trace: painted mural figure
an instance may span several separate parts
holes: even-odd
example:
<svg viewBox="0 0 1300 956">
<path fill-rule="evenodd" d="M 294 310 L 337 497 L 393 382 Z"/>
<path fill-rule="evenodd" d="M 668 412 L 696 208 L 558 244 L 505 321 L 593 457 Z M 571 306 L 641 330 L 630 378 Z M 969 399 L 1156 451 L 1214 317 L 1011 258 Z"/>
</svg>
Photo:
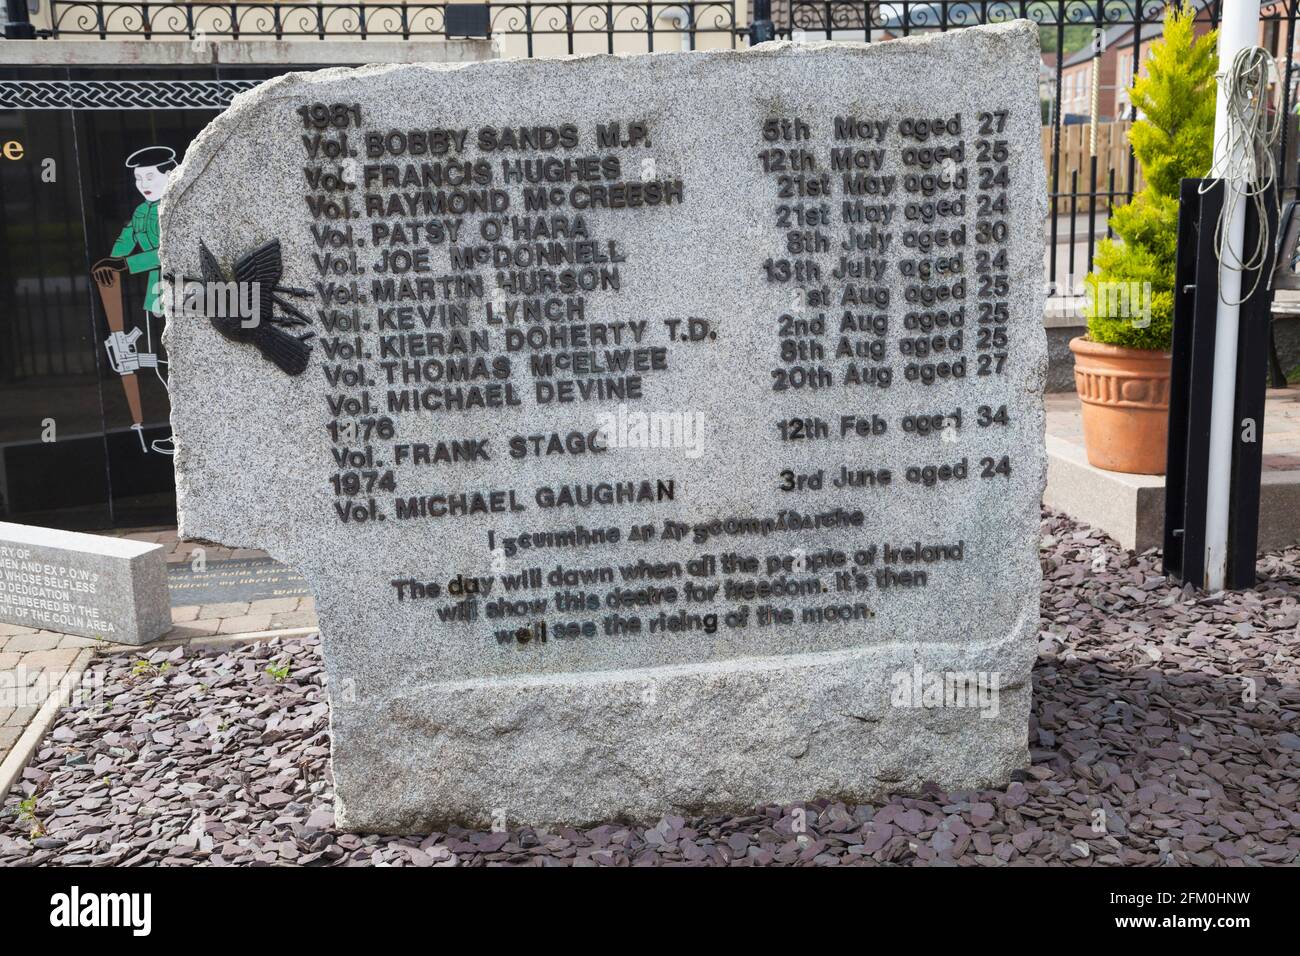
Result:
<svg viewBox="0 0 1300 956">
<path fill-rule="evenodd" d="M 92 271 L 106 314 L 110 334 L 105 343 L 109 364 L 121 377 L 133 424 L 143 451 L 175 454 L 171 436 L 146 444 L 143 433 L 143 413 L 139 383 L 135 376 L 140 369 L 153 369 L 165 388 L 168 384 L 161 368 L 167 363 L 156 354 L 153 326 L 163 315 L 160 287 L 158 206 L 171 173 L 178 166 L 175 151 L 168 147 L 150 146 L 132 153 L 125 162 L 127 168 L 134 170 L 135 185 L 145 200 L 135 210 L 114 244 L 108 257 L 96 263 Z M 146 273 L 147 283 L 144 304 L 144 331 L 134 325 L 127 331 L 122 294 L 123 274 Z M 143 334 L 143 351 L 139 340 Z"/>
</svg>

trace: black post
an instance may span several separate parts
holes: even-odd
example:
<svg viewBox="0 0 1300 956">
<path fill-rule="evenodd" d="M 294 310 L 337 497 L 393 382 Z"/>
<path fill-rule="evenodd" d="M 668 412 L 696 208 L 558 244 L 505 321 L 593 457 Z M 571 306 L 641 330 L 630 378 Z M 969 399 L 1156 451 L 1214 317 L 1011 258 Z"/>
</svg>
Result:
<svg viewBox="0 0 1300 956">
<path fill-rule="evenodd" d="M 1216 245 L 1217 228 L 1225 200 L 1222 181 L 1186 179 L 1181 183 L 1171 371 L 1164 546 L 1164 572 L 1202 589 L 1206 583 L 1204 557 L 1210 436 L 1209 428 L 1219 288 L 1219 264 Z M 1267 358 L 1272 292 L 1268 283 L 1272 261 L 1243 272 L 1242 285 L 1255 290 L 1240 307 L 1231 476 L 1225 586 L 1232 589 L 1249 588 L 1255 583 Z M 1246 241 L 1253 244 L 1261 232 L 1275 236 L 1279 228 L 1270 209 L 1266 222 L 1260 222 L 1254 205 L 1246 205 Z"/>
<path fill-rule="evenodd" d="M 775 25 L 771 18 L 771 0 L 755 0 L 753 7 L 753 14 L 750 29 L 750 46 L 775 39 Z"/>
<path fill-rule="evenodd" d="M 1166 479 L 1166 503 L 1164 527 L 1164 572 L 1201 587 L 1204 579 L 1204 551 L 1210 408 L 1218 283 L 1217 260 L 1214 249 L 1214 226 L 1224 201 L 1220 184 L 1201 195 L 1199 178 L 1181 181 L 1175 283 Z"/>
<path fill-rule="evenodd" d="M 34 39 L 36 35 L 35 27 L 30 23 L 27 0 L 6 0 L 6 10 L 7 20 L 4 30 L 5 38 L 10 39 Z"/>
</svg>

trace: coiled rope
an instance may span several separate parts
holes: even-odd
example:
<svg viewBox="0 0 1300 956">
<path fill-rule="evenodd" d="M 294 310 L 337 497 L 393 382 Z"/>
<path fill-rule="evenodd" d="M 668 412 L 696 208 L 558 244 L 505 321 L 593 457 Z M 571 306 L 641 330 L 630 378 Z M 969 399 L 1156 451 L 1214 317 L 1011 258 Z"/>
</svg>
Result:
<svg viewBox="0 0 1300 956">
<path fill-rule="evenodd" d="M 1283 118 L 1279 112 L 1270 112 L 1270 74 L 1276 77 L 1276 65 L 1267 51 L 1257 46 L 1240 49 L 1234 57 L 1230 71 L 1216 75 L 1224 90 L 1227 120 L 1223 134 L 1216 144 L 1215 154 L 1225 158 L 1211 170 L 1214 178 L 1203 181 L 1199 191 L 1203 195 L 1219 180 L 1223 180 L 1224 202 L 1216 222 L 1215 247 L 1221 266 L 1242 271 L 1255 271 L 1255 277 L 1250 289 L 1239 301 L 1229 303 L 1220 286 L 1220 299 L 1227 305 L 1238 306 L 1254 295 L 1263 276 L 1267 274 L 1267 289 L 1272 287 L 1271 261 L 1273 250 L 1269 227 L 1269 206 L 1278 211 L 1275 147 L 1279 139 Z M 1228 231 L 1229 214 L 1242 201 L 1253 203 L 1257 214 L 1258 227 L 1253 248 L 1239 257 L 1230 247 Z"/>
</svg>

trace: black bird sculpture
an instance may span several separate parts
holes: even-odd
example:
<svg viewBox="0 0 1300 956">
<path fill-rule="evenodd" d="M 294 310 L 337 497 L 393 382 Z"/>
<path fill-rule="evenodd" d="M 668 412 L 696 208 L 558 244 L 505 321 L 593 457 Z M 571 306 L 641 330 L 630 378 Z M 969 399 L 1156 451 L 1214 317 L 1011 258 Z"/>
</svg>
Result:
<svg viewBox="0 0 1300 956">
<path fill-rule="evenodd" d="M 291 376 L 300 375 L 307 367 L 312 350 L 308 340 L 315 334 L 310 331 L 302 335 L 291 334 L 285 328 L 310 324 L 309 318 L 282 297 L 286 296 L 309 297 L 310 291 L 281 286 L 282 266 L 280 242 L 276 238 L 240 258 L 234 265 L 234 279 L 241 291 L 250 283 L 257 298 L 255 316 L 207 316 L 211 324 L 228 340 L 255 345 L 263 356 Z M 201 267 L 205 283 L 227 283 L 227 279 L 213 254 L 200 242 Z M 256 317 L 257 321 L 251 323 L 246 320 Z M 242 294 L 236 299 L 243 302 Z"/>
</svg>

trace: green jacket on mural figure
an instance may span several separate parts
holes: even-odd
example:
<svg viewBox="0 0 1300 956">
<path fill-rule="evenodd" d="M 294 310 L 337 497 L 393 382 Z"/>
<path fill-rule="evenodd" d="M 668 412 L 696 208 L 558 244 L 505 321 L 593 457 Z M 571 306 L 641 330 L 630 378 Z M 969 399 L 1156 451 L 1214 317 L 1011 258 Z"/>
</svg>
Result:
<svg viewBox="0 0 1300 956">
<path fill-rule="evenodd" d="M 167 359 L 157 353 L 153 324 L 164 313 L 160 279 L 158 206 L 177 162 L 175 151 L 168 147 L 150 146 L 134 151 L 124 163 L 133 173 L 136 189 L 145 201 L 137 206 L 113 245 L 110 255 L 93 264 L 90 272 L 99 293 L 109 334 L 104 343 L 109 367 L 121 377 L 125 398 L 142 451 L 175 454 L 171 436 L 148 441 L 144 436 L 144 407 L 138 372 L 151 369 L 165 389 Z M 146 282 L 142 330 L 127 318 L 123 300 L 124 274 L 146 274 Z"/>
<path fill-rule="evenodd" d="M 158 250 L 159 240 L 158 201 L 146 201 L 139 205 L 113 245 L 110 255 L 125 260 L 127 270 L 132 274 L 148 272 L 144 310 L 153 313 L 158 313 L 158 285 L 160 278 L 160 270 Z"/>
</svg>

